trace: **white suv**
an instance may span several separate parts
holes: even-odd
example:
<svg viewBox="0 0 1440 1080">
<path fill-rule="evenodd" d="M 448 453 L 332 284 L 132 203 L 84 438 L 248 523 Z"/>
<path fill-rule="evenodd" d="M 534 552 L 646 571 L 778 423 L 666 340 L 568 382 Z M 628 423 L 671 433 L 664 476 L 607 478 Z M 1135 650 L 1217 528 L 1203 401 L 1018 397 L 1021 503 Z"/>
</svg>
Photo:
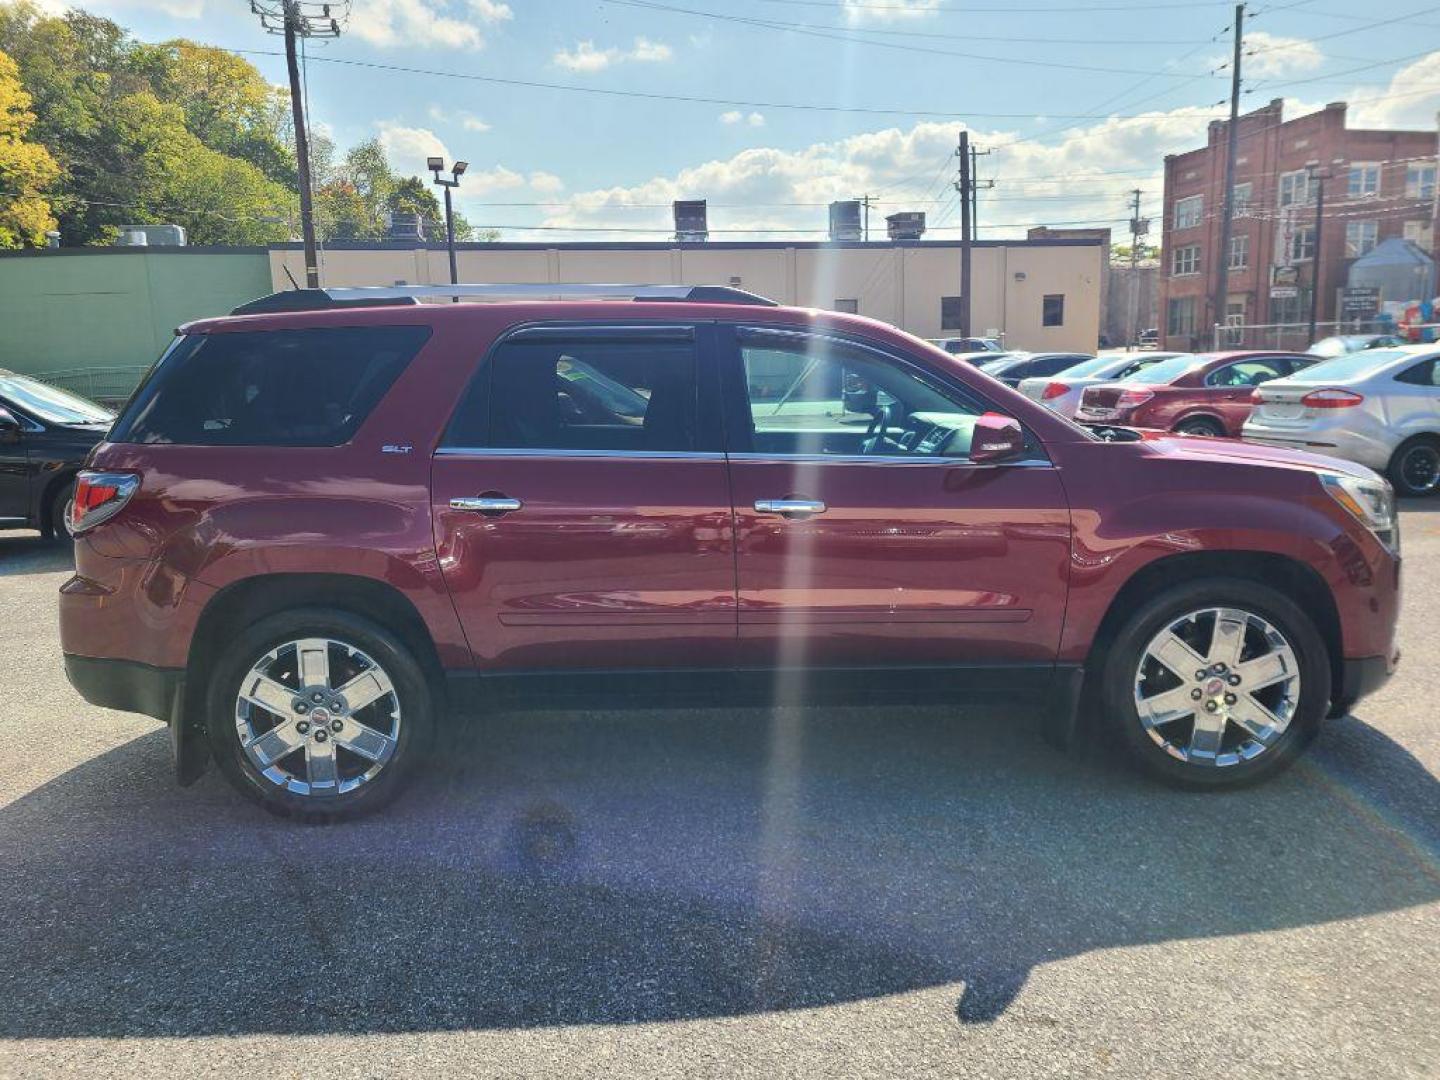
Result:
<svg viewBox="0 0 1440 1080">
<path fill-rule="evenodd" d="M 1440 345 L 1418 345 L 1353 353 L 1313 366 L 1296 375 L 1267 382 L 1254 391 L 1256 407 L 1244 425 L 1243 437 L 1250 441 L 1317 452 L 1356 461 L 1386 474 L 1400 495 L 1425 495 L 1440 489 Z"/>
</svg>

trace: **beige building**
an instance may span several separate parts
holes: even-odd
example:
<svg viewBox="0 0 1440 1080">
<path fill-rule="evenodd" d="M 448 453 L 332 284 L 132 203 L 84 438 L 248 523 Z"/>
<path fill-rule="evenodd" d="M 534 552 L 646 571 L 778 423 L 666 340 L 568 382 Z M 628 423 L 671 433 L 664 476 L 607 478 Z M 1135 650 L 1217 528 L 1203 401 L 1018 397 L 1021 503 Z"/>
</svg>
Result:
<svg viewBox="0 0 1440 1080">
<path fill-rule="evenodd" d="M 463 282 L 707 284 L 734 285 L 786 304 L 856 312 L 888 322 L 925 338 L 962 334 L 960 303 L 960 244 L 951 240 L 859 243 L 716 242 L 698 243 L 459 244 L 458 277 Z M 1049 238 L 977 242 L 973 247 L 971 335 L 1001 336 L 1009 349 L 1094 351 L 1101 331 L 1101 298 L 1106 272 L 1103 243 L 1097 238 Z M 321 283 L 336 286 L 449 283 L 446 249 L 350 244 L 326 247 L 321 256 Z M 303 257 L 298 245 L 270 248 L 271 275 L 276 290 L 291 288 L 291 276 L 303 282 Z"/>
</svg>

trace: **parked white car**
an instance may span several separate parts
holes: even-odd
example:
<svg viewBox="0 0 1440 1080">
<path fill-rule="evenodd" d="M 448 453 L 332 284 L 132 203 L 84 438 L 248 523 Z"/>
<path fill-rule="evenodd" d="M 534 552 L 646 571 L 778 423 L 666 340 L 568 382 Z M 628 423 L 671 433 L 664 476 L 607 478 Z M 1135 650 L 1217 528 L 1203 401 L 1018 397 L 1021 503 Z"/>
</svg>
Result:
<svg viewBox="0 0 1440 1080">
<path fill-rule="evenodd" d="M 1074 418 L 1085 388 L 1116 379 L 1122 375 L 1152 365 L 1158 361 L 1187 354 L 1172 352 L 1148 351 L 1128 352 L 1106 352 L 1085 360 L 1054 375 L 1033 377 L 1021 380 L 1017 388 L 1028 397 L 1069 418 Z"/>
<path fill-rule="evenodd" d="M 1386 474 L 1398 493 L 1412 496 L 1432 493 L 1440 487 L 1440 347 L 1432 344 L 1356 352 L 1319 364 L 1295 375 L 1267 382 L 1254 391 L 1255 408 L 1242 429 L 1245 440 L 1331 455 L 1360 463 Z"/>
</svg>

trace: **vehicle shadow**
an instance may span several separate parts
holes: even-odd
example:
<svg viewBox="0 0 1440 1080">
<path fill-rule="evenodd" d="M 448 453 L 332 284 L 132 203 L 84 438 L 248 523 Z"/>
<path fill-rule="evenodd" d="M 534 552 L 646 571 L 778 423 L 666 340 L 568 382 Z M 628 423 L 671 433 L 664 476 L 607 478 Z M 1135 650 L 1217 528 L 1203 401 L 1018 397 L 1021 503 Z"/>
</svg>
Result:
<svg viewBox="0 0 1440 1080">
<path fill-rule="evenodd" d="M 62 544 L 43 537 L 37 532 L 0 532 L 0 577 L 73 570 L 74 564 L 73 548 L 69 543 Z"/>
<path fill-rule="evenodd" d="M 1220 796 L 1169 792 L 1133 776 L 1098 750 L 1067 758 L 1039 744 L 1032 725 L 989 711 L 858 709 L 493 715 L 397 806 L 360 823 L 307 828 L 274 819 L 238 798 L 212 774 L 187 791 L 171 783 L 164 731 L 140 737 L 70 771 L 1 809 L 0 1038 L 451 1030 L 674 1020 L 804 1008 L 953 984 L 959 1023 L 990 1022 L 1010 1006 L 1034 966 L 1094 949 L 1282 929 L 1400 909 L 1440 900 L 1440 783 L 1402 747 L 1357 719 L 1335 721 L 1305 764 L 1264 787 Z"/>
</svg>

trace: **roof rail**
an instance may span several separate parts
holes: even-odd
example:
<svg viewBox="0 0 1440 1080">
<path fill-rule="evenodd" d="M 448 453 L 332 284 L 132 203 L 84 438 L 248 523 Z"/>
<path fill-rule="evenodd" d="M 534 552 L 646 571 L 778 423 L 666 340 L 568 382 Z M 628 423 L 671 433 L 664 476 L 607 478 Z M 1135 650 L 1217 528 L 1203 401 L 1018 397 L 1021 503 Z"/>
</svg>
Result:
<svg viewBox="0 0 1440 1080">
<path fill-rule="evenodd" d="M 240 305 L 231 311 L 232 315 L 358 307 L 417 304 L 423 301 L 591 300 L 678 301 L 777 306 L 775 301 L 729 286 L 516 283 L 512 284 L 476 284 L 300 289 L 274 293 Z"/>
</svg>

